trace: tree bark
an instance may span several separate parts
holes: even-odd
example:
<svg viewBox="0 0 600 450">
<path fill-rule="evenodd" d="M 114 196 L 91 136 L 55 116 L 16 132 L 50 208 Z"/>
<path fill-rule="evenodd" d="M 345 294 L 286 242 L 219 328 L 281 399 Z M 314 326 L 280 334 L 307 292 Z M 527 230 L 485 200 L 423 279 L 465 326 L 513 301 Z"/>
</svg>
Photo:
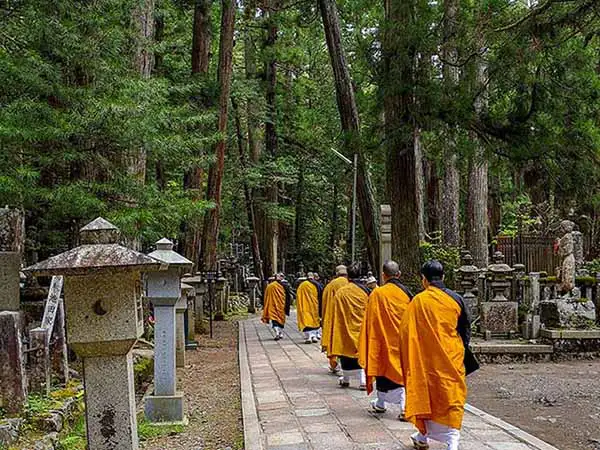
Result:
<svg viewBox="0 0 600 450">
<path fill-rule="evenodd" d="M 382 83 L 385 121 L 384 125 L 386 148 L 388 163 L 386 176 L 388 195 L 390 201 L 392 216 L 392 255 L 399 263 L 405 280 L 410 284 L 415 284 L 419 277 L 420 262 L 419 239 L 419 207 L 417 197 L 417 181 L 414 134 L 416 124 L 411 112 L 415 100 L 413 93 L 416 50 L 403 30 L 412 28 L 415 20 L 414 14 L 417 0 L 385 0 L 385 18 L 387 24 L 382 43 L 384 67 L 384 78 Z"/>
<path fill-rule="evenodd" d="M 427 204 L 427 228 L 430 234 L 441 231 L 441 221 L 440 180 L 438 174 L 436 162 L 432 160 L 424 160 L 426 168 Z"/>
<path fill-rule="evenodd" d="M 254 274 L 262 280 L 264 277 L 259 244 L 256 226 L 255 211 L 254 200 L 252 196 L 252 191 L 249 187 L 248 184 L 244 179 L 243 186 L 248 222 L 251 234 L 251 243 L 254 268 Z M 240 115 L 238 105 L 234 98 L 231 98 L 232 108 L 234 113 L 240 164 L 243 173 L 245 173 L 248 166 L 248 163 L 245 149 L 246 145 L 244 140 Z"/>
<path fill-rule="evenodd" d="M 469 182 L 467 204 L 467 225 L 466 242 L 473 258 L 474 264 L 478 267 L 487 267 L 489 254 L 488 247 L 488 165 L 486 157 L 484 143 L 473 134 L 476 145 L 476 151 L 469 164 Z M 480 92 L 474 103 L 474 108 L 477 115 L 481 116 L 487 109 L 488 104 L 487 93 L 487 67 L 483 60 L 476 62 L 475 73 L 475 87 L 474 92 Z M 483 48 L 485 44 L 481 36 L 479 39 L 479 47 Z"/>
<path fill-rule="evenodd" d="M 192 47 L 192 74 L 207 74 L 209 70 L 209 66 L 211 53 L 210 54 L 212 39 L 211 14 L 212 0 L 196 0 L 194 11 Z"/>
<path fill-rule="evenodd" d="M 442 237 L 444 243 L 454 246 L 460 246 L 460 226 L 459 219 L 460 197 L 460 175 L 458 167 L 458 159 L 456 151 L 456 129 L 451 129 L 449 135 L 449 141 L 444 157 L 444 169 L 442 199 Z M 458 51 L 456 45 L 457 19 L 459 4 L 458 0 L 444 0 L 444 23 L 443 28 L 444 40 L 442 48 L 442 56 L 444 61 L 449 61 L 443 67 L 443 75 L 446 86 L 447 95 L 455 91 L 458 85 L 460 76 L 460 69 L 454 65 L 458 62 Z"/>
<path fill-rule="evenodd" d="M 359 116 L 352 82 L 341 41 L 340 23 L 335 0 L 319 0 L 324 29 L 336 86 L 336 95 L 342 130 L 344 134 L 344 145 L 346 154 L 358 153 L 358 164 L 357 197 L 363 229 L 365 235 L 369 260 L 373 272 L 379 273 L 379 249 L 380 235 L 378 223 L 379 212 L 375 205 L 373 190 L 366 161 L 362 149 L 360 130 Z"/>
<path fill-rule="evenodd" d="M 215 163 L 211 168 L 207 193 L 207 199 L 214 201 L 215 207 L 208 211 L 205 217 L 204 230 L 202 240 L 202 261 L 204 270 L 216 270 L 217 264 L 217 245 L 220 226 L 221 200 L 222 182 L 224 170 L 226 140 L 227 136 L 228 106 L 231 82 L 234 28 L 236 5 L 233 0 L 222 0 L 221 25 L 219 52 L 218 81 L 220 89 L 219 96 L 219 113 L 217 130 L 220 136 L 215 149 Z"/>
<path fill-rule="evenodd" d="M 425 218 L 425 185 L 423 161 L 423 154 L 421 140 L 420 129 L 415 126 L 414 133 L 415 168 L 416 176 L 416 191 L 418 214 L 418 230 L 419 241 L 425 241 L 426 237 Z"/>
</svg>

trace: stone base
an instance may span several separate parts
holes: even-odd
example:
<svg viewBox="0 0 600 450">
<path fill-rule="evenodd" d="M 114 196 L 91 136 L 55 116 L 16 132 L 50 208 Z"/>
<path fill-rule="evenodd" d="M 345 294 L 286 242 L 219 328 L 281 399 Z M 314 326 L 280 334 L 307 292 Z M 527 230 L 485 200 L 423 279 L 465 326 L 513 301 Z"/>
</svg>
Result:
<svg viewBox="0 0 600 450">
<path fill-rule="evenodd" d="M 145 415 L 148 420 L 153 423 L 185 424 L 184 405 L 183 392 L 177 392 L 172 396 L 149 396 L 145 398 Z"/>
<path fill-rule="evenodd" d="M 505 335 L 507 338 L 518 331 L 518 302 L 484 302 L 481 306 L 481 321 L 480 326 L 483 333 L 490 332 L 492 336 L 497 337 Z"/>
<path fill-rule="evenodd" d="M 552 345 L 556 360 L 567 359 L 584 359 L 600 357 L 600 329 L 587 330 L 561 329 L 554 330 L 550 329 L 542 329 L 540 333 L 542 343 Z"/>
</svg>

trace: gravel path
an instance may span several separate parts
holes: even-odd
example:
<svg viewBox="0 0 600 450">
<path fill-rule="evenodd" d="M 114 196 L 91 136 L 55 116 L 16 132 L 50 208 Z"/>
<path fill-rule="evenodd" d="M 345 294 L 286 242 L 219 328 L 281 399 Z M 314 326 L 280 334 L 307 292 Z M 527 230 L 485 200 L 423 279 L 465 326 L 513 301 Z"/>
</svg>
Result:
<svg viewBox="0 0 600 450">
<path fill-rule="evenodd" d="M 557 363 L 542 363 L 503 365 L 486 365 L 479 371 L 469 377 L 469 402 L 491 414 L 515 425 L 557 447 L 566 450 L 600 450 L 600 361 L 572 361 Z"/>
<path fill-rule="evenodd" d="M 150 450 L 208 450 L 243 449 L 243 428 L 241 414 L 239 369 L 238 358 L 238 322 L 215 322 L 214 334 L 215 338 L 211 340 L 205 335 L 197 336 L 200 345 L 198 350 L 186 352 L 186 368 L 177 372 L 180 378 L 179 383 L 185 392 L 186 408 L 189 424 L 181 434 L 162 437 L 146 443 L 144 448 Z"/>
</svg>

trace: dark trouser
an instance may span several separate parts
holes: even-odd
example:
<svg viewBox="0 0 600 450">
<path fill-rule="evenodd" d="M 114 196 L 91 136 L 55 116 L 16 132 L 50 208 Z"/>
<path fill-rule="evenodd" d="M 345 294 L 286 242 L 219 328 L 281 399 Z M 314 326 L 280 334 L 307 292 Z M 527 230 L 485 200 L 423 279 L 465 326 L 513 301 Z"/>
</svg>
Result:
<svg viewBox="0 0 600 450">
<path fill-rule="evenodd" d="M 271 320 L 271 323 L 273 327 L 278 327 L 283 329 L 284 327 L 284 325 L 274 320 Z"/>
<path fill-rule="evenodd" d="M 301 331 L 306 332 L 317 330 L 320 328 L 317 327 L 306 327 Z"/>
<path fill-rule="evenodd" d="M 377 376 L 376 379 L 376 385 L 377 391 L 384 392 L 388 392 L 398 388 L 403 387 L 403 386 L 398 384 L 387 378 L 382 376 Z"/>
<path fill-rule="evenodd" d="M 360 366 L 357 358 L 351 358 L 343 356 L 340 356 L 339 358 L 343 370 L 359 370 L 363 368 Z"/>
</svg>

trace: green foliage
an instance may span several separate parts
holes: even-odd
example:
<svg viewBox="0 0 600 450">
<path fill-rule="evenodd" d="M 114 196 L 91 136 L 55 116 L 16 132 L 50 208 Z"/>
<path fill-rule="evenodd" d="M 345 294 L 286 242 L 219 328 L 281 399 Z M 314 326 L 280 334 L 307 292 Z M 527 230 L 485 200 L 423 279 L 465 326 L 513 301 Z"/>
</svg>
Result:
<svg viewBox="0 0 600 450">
<path fill-rule="evenodd" d="M 184 427 L 181 425 L 159 425 L 153 424 L 147 421 L 144 416 L 138 417 L 138 435 L 141 441 L 149 440 L 169 435 L 179 434 L 184 431 Z"/>
</svg>

